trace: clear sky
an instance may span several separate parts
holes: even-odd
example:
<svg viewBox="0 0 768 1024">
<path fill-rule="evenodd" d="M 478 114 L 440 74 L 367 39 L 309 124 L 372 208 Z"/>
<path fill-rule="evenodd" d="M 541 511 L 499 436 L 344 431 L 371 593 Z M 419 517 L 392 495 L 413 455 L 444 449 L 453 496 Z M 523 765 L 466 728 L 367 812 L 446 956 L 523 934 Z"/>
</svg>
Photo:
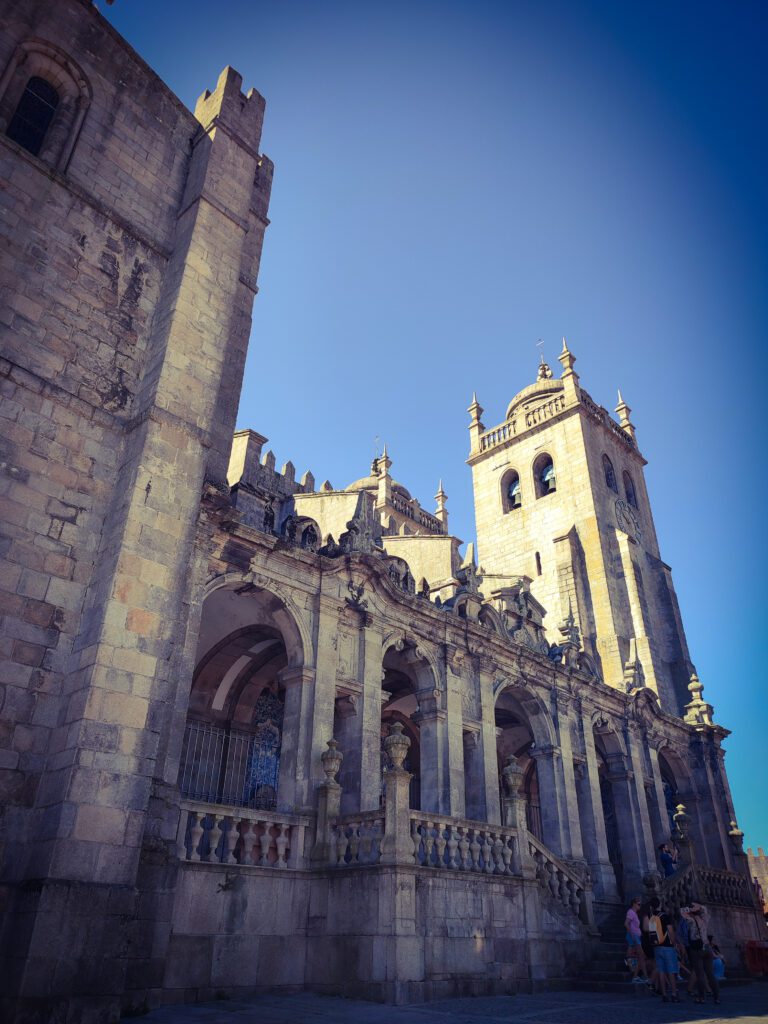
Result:
<svg viewBox="0 0 768 1024">
<path fill-rule="evenodd" d="M 766 42 L 768 6 L 756 0 L 545 1 L 307 0 L 118 0 L 102 11 L 189 107 L 228 62 L 268 99 L 262 148 L 277 165 L 239 423 L 266 434 L 278 459 L 340 487 L 367 473 L 376 443 L 386 441 L 395 474 L 430 511 L 439 477 L 445 482 L 452 531 L 468 542 L 474 534 L 466 408 L 475 389 L 488 427 L 502 421 L 509 398 L 534 378 L 540 337 L 553 367 L 565 334 L 583 385 L 597 401 L 612 410 L 618 385 L 633 410 L 662 552 L 673 571 L 694 662 L 720 723 L 733 730 L 726 759 L 741 826 L 750 845 L 768 847 L 766 784 L 766 559 L 765 404 L 768 202 Z"/>
</svg>

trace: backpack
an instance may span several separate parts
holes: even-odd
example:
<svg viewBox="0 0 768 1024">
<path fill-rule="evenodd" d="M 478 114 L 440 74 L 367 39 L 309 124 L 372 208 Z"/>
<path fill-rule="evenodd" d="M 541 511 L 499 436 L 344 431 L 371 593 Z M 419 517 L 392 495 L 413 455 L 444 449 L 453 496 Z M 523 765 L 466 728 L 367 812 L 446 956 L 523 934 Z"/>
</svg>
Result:
<svg viewBox="0 0 768 1024">
<path fill-rule="evenodd" d="M 663 945 L 668 939 L 668 934 L 664 927 L 660 916 L 656 915 L 651 915 L 649 922 L 649 930 L 651 941 L 653 945 Z"/>
</svg>

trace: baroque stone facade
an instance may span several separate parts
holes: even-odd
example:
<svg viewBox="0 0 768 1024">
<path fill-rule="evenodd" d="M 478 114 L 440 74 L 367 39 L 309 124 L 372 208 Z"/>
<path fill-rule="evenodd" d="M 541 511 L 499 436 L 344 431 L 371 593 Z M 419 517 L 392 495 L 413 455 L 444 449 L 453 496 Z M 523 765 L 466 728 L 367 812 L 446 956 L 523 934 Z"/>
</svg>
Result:
<svg viewBox="0 0 768 1024">
<path fill-rule="evenodd" d="M 738 958 L 738 944 L 757 935 L 757 915 L 723 762 L 723 739 L 690 661 L 668 567 L 660 561 L 635 433 L 623 401 L 617 423 L 582 390 L 565 345 L 557 381 L 547 366 L 512 402 L 502 425 L 486 431 L 476 399 L 471 406 L 470 446 L 481 562 L 448 531 L 447 497 L 440 486 L 433 514 L 394 479 L 386 450 L 363 477 L 341 491 L 276 466 L 259 433 L 233 430 L 272 179 L 272 163 L 258 151 L 265 102 L 229 67 L 190 113 L 85 0 L 0 0 L 0 231 L 2 602 L 0 781 L 2 799 L 3 1007 L 9 1019 L 103 1021 L 165 1001 L 301 986 L 395 1001 L 466 992 L 511 992 L 562 977 L 587 958 L 601 928 L 631 890 L 661 889 L 672 904 L 695 896 L 709 903 L 721 944 Z M 655 846 L 675 833 L 683 866 L 667 883 L 656 874 Z"/>
</svg>

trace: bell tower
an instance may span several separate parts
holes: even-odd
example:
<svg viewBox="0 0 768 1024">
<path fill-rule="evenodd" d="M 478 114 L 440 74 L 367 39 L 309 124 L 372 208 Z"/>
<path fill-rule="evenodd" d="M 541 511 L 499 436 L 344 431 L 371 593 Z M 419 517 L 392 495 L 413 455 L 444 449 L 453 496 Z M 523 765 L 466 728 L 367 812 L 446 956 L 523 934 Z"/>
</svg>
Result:
<svg viewBox="0 0 768 1024">
<path fill-rule="evenodd" d="M 687 685 L 692 669 L 669 566 L 661 560 L 644 474 L 646 462 L 639 450 L 629 408 L 619 391 L 618 422 L 581 387 L 574 365 L 575 359 L 563 338 L 559 379 L 542 359 L 535 382 L 518 393 L 509 404 L 504 422 L 488 430 L 481 421 L 483 411 L 475 396 L 469 408 L 471 449 L 468 462 L 472 469 L 478 549 L 487 593 L 527 575 L 534 595 L 548 611 L 544 621 L 551 642 L 558 640 L 558 625 L 572 612 L 580 630 L 584 646 L 606 683 L 627 691 L 645 685 L 657 692 L 663 709 L 679 714 L 688 699 Z"/>
</svg>

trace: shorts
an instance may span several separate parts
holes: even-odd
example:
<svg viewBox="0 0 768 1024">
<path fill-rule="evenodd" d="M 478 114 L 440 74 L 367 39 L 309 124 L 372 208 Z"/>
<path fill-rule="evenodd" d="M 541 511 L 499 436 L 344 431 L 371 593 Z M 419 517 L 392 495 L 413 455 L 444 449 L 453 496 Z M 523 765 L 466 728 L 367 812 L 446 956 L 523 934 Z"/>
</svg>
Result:
<svg viewBox="0 0 768 1024">
<path fill-rule="evenodd" d="M 657 946 L 655 949 L 655 960 L 656 966 L 660 973 L 671 974 L 677 974 L 679 969 L 679 965 L 677 953 L 673 947 L 667 946 Z"/>
<path fill-rule="evenodd" d="M 626 932 L 626 938 L 627 946 L 641 946 L 641 939 L 640 935 L 634 935 L 630 932 Z"/>
</svg>

